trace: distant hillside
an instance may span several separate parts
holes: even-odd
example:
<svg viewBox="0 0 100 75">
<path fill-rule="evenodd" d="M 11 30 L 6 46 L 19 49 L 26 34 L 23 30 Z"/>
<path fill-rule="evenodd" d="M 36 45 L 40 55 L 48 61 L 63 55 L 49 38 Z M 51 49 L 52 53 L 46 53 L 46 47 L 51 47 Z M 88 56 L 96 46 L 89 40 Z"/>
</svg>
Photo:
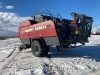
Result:
<svg viewBox="0 0 100 75">
<path fill-rule="evenodd" d="M 4 40 L 8 38 L 15 38 L 19 36 L 0 36 L 0 40 Z"/>
<path fill-rule="evenodd" d="M 11 31 L 2 29 L 2 31 L 0 28 L 0 36 L 17 36 L 18 34 L 19 33 L 15 31 Z"/>
</svg>

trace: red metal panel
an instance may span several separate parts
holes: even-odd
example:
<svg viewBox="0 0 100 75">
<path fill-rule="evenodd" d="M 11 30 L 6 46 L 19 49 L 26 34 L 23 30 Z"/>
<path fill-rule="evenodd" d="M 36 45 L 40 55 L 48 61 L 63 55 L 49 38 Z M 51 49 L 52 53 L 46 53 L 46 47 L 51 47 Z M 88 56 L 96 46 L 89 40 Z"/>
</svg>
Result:
<svg viewBox="0 0 100 75">
<path fill-rule="evenodd" d="M 30 25 L 31 25 L 30 21 L 28 20 L 24 22 L 20 25 L 20 27 L 24 27 Z"/>
<path fill-rule="evenodd" d="M 29 28 L 29 26 L 25 27 L 21 27 L 20 29 L 20 32 L 19 32 L 21 40 L 23 38 L 29 38 L 30 34 L 29 36 L 29 32 L 27 33 L 26 33 L 23 31 Z"/>
<path fill-rule="evenodd" d="M 35 24 L 30 26 L 29 29 L 31 28 L 35 28 L 41 26 L 43 26 L 50 25 L 51 27 L 44 29 L 38 30 L 34 30 L 31 32 L 30 33 L 30 38 L 34 38 L 45 37 L 53 36 L 57 36 L 57 35 L 54 23 L 52 22 L 54 21 L 48 20 L 50 21 L 46 21 L 41 23 Z"/>
<path fill-rule="evenodd" d="M 24 24 L 23 22 L 23 25 L 22 25 L 21 25 L 19 29 L 20 29 L 19 33 L 20 35 L 20 39 L 27 38 L 35 38 L 46 37 L 53 36 L 57 36 L 57 35 L 54 23 L 54 22 L 50 20 L 48 21 L 42 22 L 37 24 L 29 25 L 28 26 L 24 25 L 26 24 L 28 23 L 24 22 L 26 23 Z M 25 26 L 23 27 L 21 26 Z"/>
</svg>

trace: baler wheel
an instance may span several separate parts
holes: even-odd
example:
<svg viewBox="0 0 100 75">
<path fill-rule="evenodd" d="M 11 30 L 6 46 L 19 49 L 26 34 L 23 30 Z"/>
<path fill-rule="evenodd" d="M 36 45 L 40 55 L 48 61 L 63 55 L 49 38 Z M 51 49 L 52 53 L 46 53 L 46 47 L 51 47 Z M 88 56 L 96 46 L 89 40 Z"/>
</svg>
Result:
<svg viewBox="0 0 100 75">
<path fill-rule="evenodd" d="M 48 54 L 48 48 L 50 47 L 45 46 L 45 47 L 41 45 L 42 44 L 38 41 L 36 40 L 32 42 L 31 49 L 34 56 L 39 57 L 43 56 Z"/>
</svg>

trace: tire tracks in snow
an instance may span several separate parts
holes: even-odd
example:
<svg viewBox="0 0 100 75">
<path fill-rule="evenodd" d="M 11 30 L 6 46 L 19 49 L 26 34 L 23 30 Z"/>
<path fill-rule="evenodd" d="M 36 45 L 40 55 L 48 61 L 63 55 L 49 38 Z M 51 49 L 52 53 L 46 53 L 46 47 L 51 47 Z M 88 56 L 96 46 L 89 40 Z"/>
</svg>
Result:
<svg viewBox="0 0 100 75">
<path fill-rule="evenodd" d="M 49 58 L 47 57 L 42 57 L 44 58 L 40 58 L 40 61 L 44 62 L 44 63 L 48 70 L 51 69 L 52 71 L 53 72 L 49 74 L 55 73 L 53 74 L 57 75 L 64 75 L 64 73 L 60 68 L 60 67 L 53 62 L 49 56 Z"/>
<path fill-rule="evenodd" d="M 30 66 L 33 65 L 33 62 L 32 61 L 26 61 L 25 62 L 23 60 L 25 58 L 26 60 L 28 60 L 28 58 L 33 57 L 32 59 L 35 60 L 34 63 L 36 63 L 36 62 L 41 62 L 41 63 L 39 63 L 39 65 L 43 65 L 38 67 L 42 67 L 43 69 L 41 69 L 44 72 L 46 71 L 48 75 L 65 75 L 68 74 L 65 69 L 63 69 L 63 67 L 60 64 L 57 64 L 57 62 L 54 62 L 54 61 L 53 59 L 52 56 L 47 56 L 47 57 L 33 57 L 33 55 L 31 54 L 31 52 L 29 54 L 31 54 L 30 56 L 27 55 L 26 53 L 24 56 L 22 55 L 22 57 L 19 57 L 19 58 L 22 61 L 22 63 L 18 59 L 17 62 L 20 62 L 21 63 L 21 66 L 23 68 L 22 66 L 25 66 L 24 68 L 28 68 L 28 69 L 35 69 L 36 70 L 37 68 L 35 66 Z M 85 71 L 78 66 L 74 65 L 73 63 L 70 63 L 70 62 L 69 63 L 65 63 L 70 66 L 74 67 L 75 68 L 78 69 L 79 71 L 82 72 L 82 74 L 85 74 L 86 75 Z M 17 55 L 16 56 L 21 53 L 25 53 L 25 51 L 20 51 L 20 53 L 17 53 Z M 18 58 L 18 57 L 15 57 L 15 58 Z M 23 59 L 21 59 L 23 57 Z M 13 59 L 12 61 L 14 61 Z M 38 64 L 35 64 L 38 65 Z M 29 57 L 27 58 L 27 57 Z M 29 63 L 31 63 L 29 64 Z M 16 61 L 15 61 L 16 62 Z M 65 66 L 66 66 L 66 65 Z M 46 71 L 47 70 L 47 71 Z"/>
<path fill-rule="evenodd" d="M 16 46 L 12 52 L 11 52 L 7 58 L 8 59 L 4 59 L 6 60 L 2 63 L 2 66 L 0 66 L 0 72 L 1 72 L 6 69 L 7 65 L 12 61 L 13 61 L 13 60 L 19 51 L 19 50 Z"/>
<path fill-rule="evenodd" d="M 55 75 L 66 75 L 66 72 L 65 74 L 66 70 L 62 68 L 64 67 L 61 67 L 60 63 L 59 65 L 55 64 L 58 62 L 54 62 L 52 59 L 52 57 L 48 56 L 50 57 L 46 56 L 48 57 L 41 58 L 41 62 L 42 61 L 46 64 L 51 65 L 49 66 L 54 67 L 52 69 L 54 72 L 55 70 L 57 74 Z M 74 67 L 74 68 L 80 70 L 78 71 L 83 72 L 81 73 L 86 75 L 86 73 L 82 68 L 81 70 L 80 66 L 77 66 L 72 63 L 68 62 L 70 63 L 65 63 L 68 65 Z"/>
</svg>

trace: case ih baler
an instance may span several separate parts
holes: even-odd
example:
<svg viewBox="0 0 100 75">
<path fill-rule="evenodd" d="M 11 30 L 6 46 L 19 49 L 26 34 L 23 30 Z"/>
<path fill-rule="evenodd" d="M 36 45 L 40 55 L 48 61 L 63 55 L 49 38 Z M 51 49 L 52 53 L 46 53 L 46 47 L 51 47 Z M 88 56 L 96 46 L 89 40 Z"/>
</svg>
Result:
<svg viewBox="0 0 100 75">
<path fill-rule="evenodd" d="M 82 44 L 86 44 L 84 43 L 88 42 L 88 37 L 90 37 L 91 33 L 92 24 L 93 20 L 92 17 L 89 17 L 83 14 L 71 13 L 71 14 L 74 18 L 73 20 L 63 19 L 62 18 L 59 13 L 57 17 L 55 17 L 51 14 L 48 15 L 44 13 L 41 13 L 39 14 L 35 16 L 34 16 L 32 20 L 28 20 L 22 23 L 19 27 L 19 37 L 22 42 L 23 49 L 24 48 L 31 47 L 32 52 L 34 56 L 39 56 L 37 57 L 42 56 L 48 54 L 49 48 L 49 46 L 53 46 L 53 45 L 57 47 L 57 49 L 61 50 L 65 49 L 72 46 L 70 45 L 72 44 L 76 44 L 77 42 Z M 60 17 L 59 19 L 58 17 L 59 15 Z"/>
</svg>

